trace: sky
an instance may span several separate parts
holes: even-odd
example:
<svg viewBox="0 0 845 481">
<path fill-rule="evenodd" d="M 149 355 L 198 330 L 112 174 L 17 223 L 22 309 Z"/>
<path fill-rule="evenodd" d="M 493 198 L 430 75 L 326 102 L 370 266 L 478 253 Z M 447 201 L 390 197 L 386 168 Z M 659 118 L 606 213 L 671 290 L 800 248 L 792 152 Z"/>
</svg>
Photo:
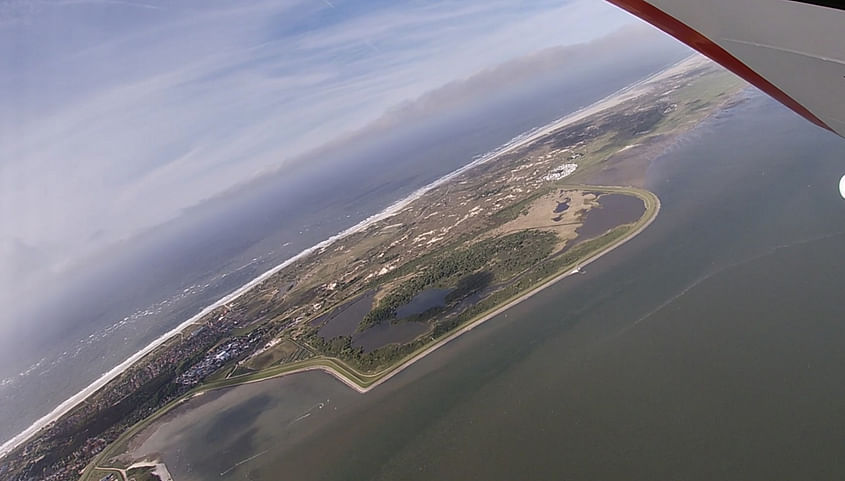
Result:
<svg viewBox="0 0 845 481">
<path fill-rule="evenodd" d="M 641 23 L 602 0 L 534 1 L 386 1 L 298 0 L 264 1 L 0 0 L 0 302 L 9 302 L 112 245 L 179 216 L 181 212 L 271 172 L 285 172 L 328 146 L 341 147 L 345 141 L 403 121 L 428 109 L 445 109 L 462 98 L 466 81 L 483 73 L 499 82 L 514 81 L 514 64 L 542 68 L 543 51 L 593 41 Z"/>
</svg>

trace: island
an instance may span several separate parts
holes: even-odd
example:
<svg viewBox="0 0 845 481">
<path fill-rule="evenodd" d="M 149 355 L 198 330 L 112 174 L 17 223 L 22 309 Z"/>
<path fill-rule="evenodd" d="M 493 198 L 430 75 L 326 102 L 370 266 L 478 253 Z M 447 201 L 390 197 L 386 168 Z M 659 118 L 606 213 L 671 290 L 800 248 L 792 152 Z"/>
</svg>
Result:
<svg viewBox="0 0 845 481">
<path fill-rule="evenodd" d="M 175 407 L 211 390 L 312 370 L 325 371 L 361 394 L 375 388 L 424 356 L 562 278 L 581 274 L 593 261 L 639 234 L 656 218 L 661 204 L 656 195 L 644 188 L 646 167 L 682 134 L 733 101 L 745 85 L 732 75 L 697 55 L 593 105 L 528 134 L 442 178 L 350 232 L 328 241 L 263 276 L 160 343 L 85 399 L 0 460 L 0 472 L 4 479 L 66 479 L 132 481 L 172 479 L 161 459 L 135 459 L 129 445 Z"/>
</svg>

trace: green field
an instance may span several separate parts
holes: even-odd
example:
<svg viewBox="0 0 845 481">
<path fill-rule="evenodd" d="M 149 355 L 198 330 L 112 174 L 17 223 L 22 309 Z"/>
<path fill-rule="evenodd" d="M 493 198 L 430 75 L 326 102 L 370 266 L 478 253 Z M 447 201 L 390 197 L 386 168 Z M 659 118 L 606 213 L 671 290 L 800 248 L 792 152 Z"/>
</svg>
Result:
<svg viewBox="0 0 845 481">
<path fill-rule="evenodd" d="M 485 321 L 567 275 L 571 270 L 595 259 L 636 235 L 652 221 L 659 211 L 659 201 L 653 193 L 640 189 L 598 186 L 578 186 L 582 188 L 633 195 L 643 200 L 646 208 L 644 214 L 636 223 L 619 226 L 598 237 L 578 243 L 562 255 L 550 258 L 543 262 L 537 262 L 515 282 L 484 299 L 435 330 L 431 336 L 419 338 L 392 351 L 394 356 L 391 362 L 374 371 L 365 371 L 355 367 L 346 359 L 336 356 L 321 355 L 308 359 L 278 364 L 285 359 L 290 359 L 303 349 L 297 344 L 287 339 L 249 361 L 250 368 L 256 368 L 255 372 L 206 382 L 165 406 L 154 414 L 126 431 L 88 466 L 80 479 L 86 481 L 99 479 L 96 475 L 103 473 L 94 467 L 109 467 L 109 461 L 126 450 L 128 441 L 162 416 L 186 400 L 209 391 L 311 370 L 324 370 L 359 391 L 365 392 L 403 368 L 439 347 L 462 333 L 462 329 Z"/>
</svg>

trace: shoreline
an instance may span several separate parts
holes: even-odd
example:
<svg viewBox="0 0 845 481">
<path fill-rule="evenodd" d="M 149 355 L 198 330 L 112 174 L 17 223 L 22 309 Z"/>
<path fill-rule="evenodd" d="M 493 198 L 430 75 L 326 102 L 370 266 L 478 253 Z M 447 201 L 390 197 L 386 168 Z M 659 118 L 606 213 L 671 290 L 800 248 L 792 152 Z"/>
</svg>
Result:
<svg viewBox="0 0 845 481">
<path fill-rule="evenodd" d="M 522 134 L 484 155 L 420 188 L 381 211 L 278 264 L 212 304 L 156 339 L 46 414 L 22 432 L 0 445 L 0 459 L 36 435 L 42 430 L 72 410 L 96 392 L 118 377 L 130 367 L 217 308 L 236 300 L 251 289 L 293 263 L 331 245 L 337 241 L 365 229 L 376 222 L 392 217 L 429 191 L 476 167 L 519 149 L 559 129 L 646 93 L 648 85 L 668 76 L 676 74 L 708 62 L 704 57 L 694 54 L 666 68 L 619 90 L 585 107 L 563 116 L 545 125 Z M 469 328 L 478 324 L 474 322 L 460 330 Z M 447 339 L 439 341 L 444 343 L 453 338 L 451 334 Z M 583 266 L 595 259 L 588 259 Z M 638 234 L 638 230 L 630 236 Z"/>
<path fill-rule="evenodd" d="M 307 372 L 320 371 L 329 375 L 360 394 L 364 395 L 412 366 L 416 363 L 459 337 L 568 277 L 577 274 L 580 270 L 635 238 L 647 228 L 657 217 L 661 209 L 661 202 L 656 194 L 648 190 L 630 187 L 613 186 L 577 185 L 582 188 L 604 189 L 623 192 L 643 199 L 646 209 L 641 218 L 636 221 L 628 233 L 585 258 L 571 265 L 566 267 L 558 274 L 553 275 L 530 290 L 507 301 L 490 311 L 481 315 L 442 339 L 411 354 L 403 360 L 378 372 L 370 374 L 362 373 L 349 366 L 340 359 L 327 357 L 303 361 L 301 365 L 272 372 L 272 368 L 257 377 L 246 376 L 242 379 L 226 379 L 219 382 L 209 384 L 188 392 L 130 428 L 93 459 L 81 476 L 82 481 L 95 469 L 116 469 L 110 466 L 98 465 L 99 460 L 113 455 L 112 450 L 150 427 L 157 421 L 188 401 L 212 391 L 221 390 Z"/>
<path fill-rule="evenodd" d="M 231 383 L 209 386 L 194 392 L 194 396 L 213 390 L 228 388 L 311 371 L 320 371 L 325 372 L 359 393 L 364 394 L 389 380 L 422 359 L 455 339 L 528 299 L 549 287 L 570 276 L 579 273 L 582 268 L 596 261 L 639 235 L 657 218 L 661 208 L 659 197 L 652 192 L 644 189 L 630 190 L 622 187 L 610 186 L 585 186 L 580 187 L 591 188 L 603 188 L 642 193 L 647 191 L 648 195 L 638 195 L 646 204 L 646 212 L 635 224 L 640 224 L 624 236 L 583 260 L 575 263 L 576 271 L 570 265 L 561 272 L 528 291 L 484 314 L 442 339 L 429 346 L 425 347 L 399 363 L 372 374 L 360 373 L 339 359 L 329 358 L 310 360 L 311 365 L 296 368 L 254 379 L 245 379 L 239 382 L 236 377 L 228 379 Z M 340 364 L 344 370 L 350 371 L 362 378 L 373 378 L 372 382 L 365 385 L 360 384 L 330 364 Z M 652 201 L 650 210 L 648 200 Z"/>
<path fill-rule="evenodd" d="M 658 196 L 652 192 L 648 191 L 652 195 L 654 203 L 652 212 L 649 217 L 631 232 L 592 255 L 582 261 L 576 263 L 576 270 L 567 267 L 563 272 L 542 283 L 536 287 L 496 308 L 491 312 L 484 314 L 478 319 L 470 323 L 416 355 L 401 364 L 359 393 L 365 393 L 380 385 L 446 344 L 486 322 L 494 318 L 551 286 L 570 276 L 577 274 L 586 266 L 592 263 L 638 236 L 657 218 L 661 208 L 661 204 Z M 643 217 L 649 214 L 648 205 L 646 205 L 646 212 Z"/>
</svg>

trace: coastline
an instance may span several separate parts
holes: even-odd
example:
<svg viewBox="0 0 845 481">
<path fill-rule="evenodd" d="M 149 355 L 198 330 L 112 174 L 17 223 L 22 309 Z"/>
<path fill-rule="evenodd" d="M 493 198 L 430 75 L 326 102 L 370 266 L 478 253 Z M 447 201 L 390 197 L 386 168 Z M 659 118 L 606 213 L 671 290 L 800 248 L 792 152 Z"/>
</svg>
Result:
<svg viewBox="0 0 845 481">
<path fill-rule="evenodd" d="M 371 224 L 393 216 L 427 192 L 478 166 L 514 151 L 539 139 L 556 130 L 646 93 L 648 85 L 665 77 L 705 63 L 707 59 L 693 54 L 672 66 L 611 94 L 588 106 L 566 115 L 546 125 L 516 137 L 502 146 L 456 170 L 415 191 L 408 196 L 392 204 L 382 211 L 286 260 L 203 309 L 198 313 L 161 336 L 107 372 L 75 395 L 70 397 L 19 434 L 0 445 L 0 458 L 30 439 L 43 429 L 69 412 L 94 393 L 122 374 L 125 370 L 192 325 L 214 310 L 237 299 L 257 285 L 296 261 L 329 246 L 338 240 L 365 229 Z M 418 360 L 465 332 L 570 274 L 566 272 L 560 275 L 462 328 L 407 360 L 376 381 L 362 389 L 371 389 L 397 374 Z M 641 232 L 653 219 L 657 212 L 645 225 L 637 228 L 579 265 L 586 265 Z M 321 369 L 311 365 L 307 370 Z"/>
<path fill-rule="evenodd" d="M 442 339 L 417 351 L 395 364 L 375 373 L 369 374 L 361 373 L 339 359 L 327 357 L 303 361 L 298 365 L 288 365 L 279 370 L 269 369 L 262 373 L 224 380 L 203 385 L 173 401 L 126 431 L 91 461 L 81 476 L 81 480 L 91 479 L 90 474 L 95 470 L 110 470 L 114 467 L 97 464 L 102 460 L 115 455 L 113 451 L 185 402 L 209 392 L 314 371 L 324 372 L 360 394 L 366 394 L 452 341 L 566 278 L 577 273 L 584 267 L 596 261 L 639 235 L 657 218 L 661 208 L 660 198 L 652 192 L 644 189 L 614 186 L 576 185 L 581 188 L 605 189 L 609 191 L 624 192 L 642 199 L 646 207 L 642 217 L 632 224 L 629 232 L 585 258 L 565 267 L 528 291 L 518 295 L 464 325 Z"/>
<path fill-rule="evenodd" d="M 576 263 L 576 270 L 572 270 L 570 265 L 562 272 L 527 292 L 507 302 L 488 313 L 482 315 L 479 319 L 475 320 L 402 363 L 375 382 L 360 392 L 365 393 L 373 389 L 409 367 L 418 361 L 455 339 L 528 299 L 565 278 L 579 273 L 582 268 L 592 263 L 636 237 L 648 227 L 658 216 L 661 206 L 659 196 L 649 191 L 652 195 L 654 203 L 652 209 L 647 208 L 643 218 L 648 217 L 644 222 L 641 218 L 638 226 L 634 228 L 626 235 L 580 262 Z"/>
<path fill-rule="evenodd" d="M 606 473 L 608 453 L 624 453 L 625 446 L 647 446 L 654 433 L 649 427 L 656 420 L 677 438 L 661 445 L 669 452 L 689 433 L 665 414 L 673 406 L 684 406 L 689 413 L 700 414 L 701 399 L 712 394 L 709 385 L 696 384 L 696 372 L 707 375 L 709 366 L 724 360 L 722 343 L 742 358 L 747 352 L 748 329 L 736 335 L 734 320 L 724 316 L 710 338 L 701 340 L 702 326 L 712 321 L 705 312 L 693 319 L 684 319 L 726 292 L 711 281 L 704 282 L 713 289 L 696 298 L 699 285 L 659 319 L 652 317 L 618 340 L 612 336 L 712 271 L 708 259 L 735 243 L 730 234 L 744 219 L 736 215 L 717 243 L 699 234 L 713 225 L 709 218 L 699 219 L 681 232 L 675 229 L 698 204 L 688 201 L 688 192 L 706 190 L 733 161 L 735 142 L 725 142 L 716 152 L 710 148 L 724 139 L 722 132 L 739 130 L 754 119 L 777 113 L 779 107 L 755 92 L 752 99 L 709 120 L 680 143 L 696 139 L 655 164 L 659 169 L 650 180 L 661 200 L 660 217 L 637 239 L 584 268 L 586 274 L 563 281 L 443 349 L 375 391 L 360 397 L 328 377 L 313 373 L 230 390 L 213 391 L 164 416 L 141 434 L 154 433 L 145 449 L 161 452 L 178 481 L 190 462 L 194 477 L 212 479 L 235 462 L 271 446 L 271 452 L 227 475 L 232 478 L 245 477 L 250 470 L 272 474 L 289 468 L 291 478 L 339 478 L 355 469 L 353 479 L 375 471 L 392 480 L 408 475 L 424 481 L 426 473 L 416 474 L 415 454 L 426 452 L 442 466 L 430 479 L 461 469 L 480 478 L 502 472 L 511 474 L 561 458 L 561 453 L 578 453 L 550 471 L 549 477 L 563 477 L 589 458 L 588 473 Z M 810 333 L 796 349 L 788 332 L 801 334 L 802 323 L 789 322 L 787 315 L 780 330 L 755 343 L 772 359 L 772 366 L 780 366 L 782 350 L 771 349 L 770 339 L 779 340 L 788 351 L 796 379 L 806 379 L 806 346 L 815 346 L 825 333 Z M 257 446 L 242 455 L 226 453 L 212 446 L 186 455 L 188 446 L 197 447 L 203 433 L 223 420 L 235 430 L 227 440 L 248 432 Z M 836 418 L 837 398 L 823 387 L 836 373 L 835 363 L 812 379 L 825 412 L 807 414 L 818 421 L 809 433 L 812 442 L 824 448 L 830 419 Z M 748 382 L 761 381 L 742 406 L 757 424 L 778 423 L 779 398 L 763 420 L 754 417 L 762 394 L 774 386 L 787 393 L 791 384 L 760 378 L 757 368 L 742 372 Z M 735 285 L 743 285 L 785 264 L 773 256 L 725 271 Z M 761 148 L 750 153 L 757 163 L 741 171 L 750 180 L 774 159 L 766 155 L 790 143 L 787 135 L 778 147 L 765 144 L 769 131 L 748 141 Z M 710 190 L 711 210 L 731 209 L 760 198 L 740 183 L 734 185 L 741 198 Z M 687 359 L 690 352 L 708 352 L 713 362 L 684 364 L 685 385 L 697 386 L 680 400 L 671 396 L 678 391 L 678 362 L 666 362 L 676 354 Z M 774 160 L 782 163 L 775 186 L 795 184 L 788 157 L 812 146 L 819 138 L 810 131 L 803 142 Z M 766 255 L 771 245 L 791 243 L 772 240 L 770 229 L 762 228 L 744 244 Z M 327 397 L 332 399 L 322 418 L 313 416 L 286 429 L 276 429 Z M 589 420 L 612 420 L 610 426 L 626 425 L 625 434 L 609 447 L 601 443 L 608 437 Z M 774 133 L 792 132 L 797 121 L 787 112 L 780 112 Z M 503 460 L 504 468 L 479 469 L 493 452 L 512 457 Z M 825 342 L 826 350 L 814 358 L 813 367 L 837 354 L 837 342 Z M 741 425 L 732 428 L 749 443 L 760 438 L 759 432 Z M 243 400 L 269 393 L 273 402 L 268 406 L 242 405 Z M 667 457 L 664 452 L 656 452 L 638 465 L 646 471 Z M 798 246 L 787 249 L 797 264 L 815 249 Z M 613 402 L 612 395 L 621 393 L 636 405 L 619 418 L 622 402 Z M 424 434 L 407 446 L 389 442 L 418 431 Z M 717 432 L 707 440 L 714 453 L 725 452 Z M 781 233 L 789 240 L 802 237 L 804 232 L 787 225 Z M 786 426 L 799 435 L 806 427 L 804 416 Z M 811 467 L 816 446 L 796 460 Z M 695 251 L 706 254 L 694 259 L 696 272 L 682 263 Z M 807 401 L 799 392 L 785 399 L 796 407 Z M 752 331 L 767 334 L 770 322 L 764 317 Z M 219 459 L 220 469 L 205 469 L 202 477 L 195 474 L 205 457 L 204 469 Z M 805 200 L 804 207 L 811 208 L 830 191 Z M 732 382 L 724 382 L 719 396 L 731 397 Z M 562 418 L 548 415 L 567 406 L 576 406 Z M 697 423 L 706 431 L 712 416 L 697 416 Z M 189 431 L 190 440 L 183 443 L 170 436 Z M 829 232 L 824 218 L 816 223 L 822 236 Z M 507 423 L 489 424 L 496 415 L 507 417 Z M 522 463 L 520 452 L 530 457 L 538 452 L 543 455 Z M 764 457 L 758 465 L 762 474 L 770 467 Z M 789 455 L 790 443 L 773 443 Z M 706 404 L 718 416 L 722 404 Z M 663 189 L 663 178 L 680 184 Z M 565 451 L 554 440 L 570 439 Z M 704 162 L 720 158 L 717 170 Z M 825 159 L 835 167 L 837 158 L 831 154 Z M 790 282 L 778 289 L 788 296 Z M 742 467 L 743 453 L 732 456 Z M 823 173 L 806 178 L 824 181 Z M 256 411 L 262 416 L 258 421 L 249 421 Z M 735 418 L 741 422 L 745 413 L 736 411 Z M 687 451 L 693 457 L 700 455 L 693 447 Z M 836 241 L 822 243 L 835 250 Z M 792 432 L 777 439 L 794 439 Z M 825 263 L 822 252 L 813 258 Z M 695 465 L 686 472 L 695 478 Z M 773 217 L 771 225 L 785 226 Z M 714 457 L 699 456 L 705 464 Z M 835 322 L 825 324 L 836 332 Z M 592 429 L 594 437 L 581 436 Z M 825 213 L 835 219 L 835 209 Z M 672 251 L 681 242 L 686 248 Z M 733 299 L 743 301 L 741 291 Z M 603 289 L 584 289 L 589 284 Z"/>
<path fill-rule="evenodd" d="M 227 388 L 315 370 L 325 372 L 359 393 L 364 394 L 389 380 L 433 352 L 466 333 L 564 279 L 579 272 L 583 268 L 631 240 L 642 232 L 656 219 L 661 207 L 659 198 L 653 192 L 637 189 L 639 193 L 647 192 L 651 195 L 638 196 L 646 203 L 646 211 L 630 232 L 573 266 L 568 266 L 560 272 L 527 292 L 523 293 L 475 319 L 444 338 L 429 346 L 425 346 L 422 350 L 411 354 L 399 363 L 372 374 L 360 373 L 339 359 L 331 358 L 315 359 L 303 362 L 311 365 L 286 370 L 260 377 L 241 380 L 231 378 L 218 384 L 212 384 L 193 392 L 192 397 L 213 390 Z M 611 186 L 585 186 L 578 187 L 587 188 L 615 189 Z M 373 379 L 366 383 L 357 383 L 355 377 L 361 379 Z M 347 376 L 343 371 L 354 373 L 356 377 Z M 343 369 L 337 368 L 338 363 Z M 616 187 L 619 191 L 624 189 Z M 571 267 L 576 267 L 575 272 Z"/>
</svg>

